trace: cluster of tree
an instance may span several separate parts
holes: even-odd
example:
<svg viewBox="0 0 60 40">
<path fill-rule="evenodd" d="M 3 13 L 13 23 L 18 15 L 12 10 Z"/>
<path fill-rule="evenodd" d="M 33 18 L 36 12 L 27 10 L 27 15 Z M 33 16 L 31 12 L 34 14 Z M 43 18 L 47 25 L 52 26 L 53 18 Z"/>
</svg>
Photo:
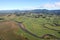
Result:
<svg viewBox="0 0 60 40">
<path fill-rule="evenodd" d="M 4 20 L 4 18 L 0 18 L 0 20 Z"/>
</svg>

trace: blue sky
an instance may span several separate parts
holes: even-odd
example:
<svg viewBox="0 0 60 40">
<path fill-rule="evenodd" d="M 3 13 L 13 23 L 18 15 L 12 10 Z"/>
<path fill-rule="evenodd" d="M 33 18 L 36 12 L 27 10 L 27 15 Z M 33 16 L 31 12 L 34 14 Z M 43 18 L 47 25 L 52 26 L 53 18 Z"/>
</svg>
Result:
<svg viewBox="0 0 60 40">
<path fill-rule="evenodd" d="M 38 9 L 50 9 L 48 10 L 60 9 L 60 0 L 0 0 L 0 10 L 15 10 L 13 9 L 25 10 Z"/>
</svg>

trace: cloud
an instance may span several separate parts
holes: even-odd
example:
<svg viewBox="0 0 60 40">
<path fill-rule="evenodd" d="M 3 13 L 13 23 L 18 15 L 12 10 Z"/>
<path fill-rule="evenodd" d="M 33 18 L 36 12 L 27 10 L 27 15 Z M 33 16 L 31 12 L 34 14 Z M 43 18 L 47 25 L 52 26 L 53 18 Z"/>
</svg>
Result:
<svg viewBox="0 0 60 40">
<path fill-rule="evenodd" d="M 60 7 L 60 2 L 56 2 L 55 5 L 56 7 Z"/>
<path fill-rule="evenodd" d="M 41 6 L 47 8 L 51 8 L 56 7 L 54 5 L 50 4 L 45 4 Z"/>
<path fill-rule="evenodd" d="M 56 2 L 52 4 L 51 3 L 47 3 L 40 6 L 40 8 L 51 9 L 60 9 L 60 2 Z"/>
</svg>

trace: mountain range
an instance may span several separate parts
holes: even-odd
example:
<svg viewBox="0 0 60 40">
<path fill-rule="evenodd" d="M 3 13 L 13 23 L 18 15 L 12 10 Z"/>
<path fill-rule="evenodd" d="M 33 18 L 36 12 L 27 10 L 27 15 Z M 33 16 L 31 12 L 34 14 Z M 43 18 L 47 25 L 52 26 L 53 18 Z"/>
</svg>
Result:
<svg viewBox="0 0 60 40">
<path fill-rule="evenodd" d="M 60 15 L 60 10 L 53 10 L 41 9 L 36 9 L 32 10 L 0 10 L 0 14 L 3 13 L 19 13 L 24 12 L 24 13 L 28 12 L 35 13 L 51 13 Z"/>
</svg>

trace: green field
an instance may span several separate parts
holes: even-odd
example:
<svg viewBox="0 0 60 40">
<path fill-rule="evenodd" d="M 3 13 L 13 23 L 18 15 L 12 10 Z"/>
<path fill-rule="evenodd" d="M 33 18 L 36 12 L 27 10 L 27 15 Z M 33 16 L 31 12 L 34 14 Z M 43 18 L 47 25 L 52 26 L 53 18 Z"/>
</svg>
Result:
<svg viewBox="0 0 60 40">
<path fill-rule="evenodd" d="M 39 36 L 39 37 L 43 37 L 44 35 L 49 34 L 55 36 L 55 38 L 51 37 L 47 35 L 48 37 L 45 37 L 43 39 L 40 38 L 37 38 L 29 34 L 30 34 L 25 32 L 25 31 L 22 30 L 21 28 L 18 28 L 18 31 L 15 32 L 16 33 L 16 35 L 20 35 L 20 36 L 23 36 L 24 39 L 21 40 L 25 40 L 26 39 L 26 40 L 58 40 L 58 39 L 56 39 L 56 36 L 57 38 L 60 38 L 60 25 L 58 25 L 58 24 L 60 24 L 60 19 L 59 18 L 60 18 L 60 16 L 58 16 L 56 17 L 56 15 L 50 17 L 47 16 L 46 17 L 39 17 L 39 18 L 36 18 L 33 16 L 30 15 L 31 17 L 27 17 L 27 16 L 14 16 L 14 15 L 12 15 L 8 17 L 8 16 L 4 16 L 0 18 L 1 19 L 1 18 L 4 18 L 4 20 L 0 20 L 0 22 L 9 20 L 9 21 L 18 21 L 18 22 L 22 22 L 25 27 L 28 31 L 30 31 L 31 33 L 36 34 L 37 36 Z M 8 31 L 8 35 L 10 35 Z M 18 26 L 15 26 L 18 27 Z M 57 23 L 55 24 L 55 23 Z M 54 29 L 52 30 L 52 29 Z M 56 30 L 58 30 L 56 31 Z M 12 22 L 11 22 L 12 23 Z M 8 25 L 8 24 L 7 24 Z M 56 25 L 57 24 L 57 25 Z M 46 26 L 46 27 L 45 27 Z M 49 39 L 48 38 L 49 38 Z M 20 39 L 19 39 L 20 40 Z"/>
<path fill-rule="evenodd" d="M 46 34 L 50 34 L 55 36 L 59 38 L 60 38 L 60 33 L 57 32 L 60 32 L 60 31 L 54 31 L 57 30 L 60 30 L 60 26 L 55 26 L 49 25 L 52 24 L 53 24 L 54 19 L 53 18 L 55 17 L 51 17 L 49 21 L 48 18 L 41 18 L 43 17 L 39 18 L 34 18 L 23 16 L 19 16 L 21 17 L 17 17 L 15 20 L 19 22 L 23 22 L 24 25 L 26 29 L 27 29 L 31 32 L 37 35 L 42 37 L 42 36 Z M 46 40 L 44 39 L 35 38 L 33 37 L 28 35 L 30 34 L 24 34 L 26 33 L 22 32 L 25 36 L 27 36 L 28 39 L 33 40 L 33 39 L 36 40 Z M 45 26 L 43 25 L 47 26 L 48 28 L 43 27 Z M 51 30 L 52 29 L 54 29 L 55 29 L 55 30 Z M 50 23 L 50 24 L 46 24 L 49 23 Z M 49 28 L 50 28 L 51 29 L 47 29 Z M 59 22 L 60 24 L 60 21 Z M 52 39 L 51 38 L 51 40 L 52 40 Z"/>
</svg>

